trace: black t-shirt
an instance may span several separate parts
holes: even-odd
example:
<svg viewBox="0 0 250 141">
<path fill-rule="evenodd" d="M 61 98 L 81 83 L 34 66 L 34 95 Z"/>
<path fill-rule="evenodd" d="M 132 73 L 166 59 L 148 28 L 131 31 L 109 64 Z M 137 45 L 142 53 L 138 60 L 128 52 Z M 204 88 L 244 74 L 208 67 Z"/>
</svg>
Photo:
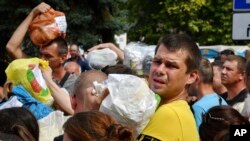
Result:
<svg viewBox="0 0 250 141">
<path fill-rule="evenodd" d="M 228 105 L 232 106 L 237 103 L 242 102 L 244 101 L 248 94 L 248 93 L 247 89 L 243 89 L 238 95 L 233 98 L 234 99 L 229 100 L 225 99 L 227 98 L 227 94 L 229 93 L 222 94 L 224 95 L 222 96 L 228 104 Z"/>
</svg>

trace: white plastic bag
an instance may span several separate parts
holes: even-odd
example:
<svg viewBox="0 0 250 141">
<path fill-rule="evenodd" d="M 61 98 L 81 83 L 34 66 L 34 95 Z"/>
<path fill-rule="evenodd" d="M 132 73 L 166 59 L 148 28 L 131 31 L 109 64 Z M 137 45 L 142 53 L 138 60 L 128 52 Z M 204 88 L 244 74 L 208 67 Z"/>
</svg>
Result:
<svg viewBox="0 0 250 141">
<path fill-rule="evenodd" d="M 155 48 L 157 46 L 153 45 L 149 46 L 145 44 L 136 42 L 137 43 L 134 42 L 130 43 L 129 43 L 124 50 L 124 60 L 123 64 L 129 67 L 134 70 L 137 74 L 138 75 L 148 75 L 149 71 L 152 61 L 152 60 L 154 56 Z"/>
<path fill-rule="evenodd" d="M 99 110 L 110 115 L 116 119 L 120 123 L 136 129 L 136 134 L 139 135 L 143 130 L 148 123 L 151 117 L 154 113 L 157 106 L 157 101 L 153 92 L 149 88 L 145 80 L 136 76 L 131 75 L 117 74 L 110 74 L 105 82 L 106 85 L 109 91 L 109 95 L 104 99 L 101 105 Z"/>
<path fill-rule="evenodd" d="M 117 62 L 117 54 L 113 51 L 108 48 L 106 48 L 104 49 L 97 50 L 91 51 L 92 52 L 88 53 L 87 58 L 86 58 L 89 63 L 89 66 L 94 69 L 97 69 L 98 70 L 103 68 L 107 66 L 107 65 L 112 66 L 116 64 Z"/>
<path fill-rule="evenodd" d="M 47 116 L 39 120 L 38 121 L 40 133 L 39 136 L 39 140 L 42 141 L 51 141 L 56 137 L 63 134 L 63 125 L 70 116 L 64 116 L 63 112 L 59 111 L 55 111 L 53 112 L 52 112 Z"/>
</svg>

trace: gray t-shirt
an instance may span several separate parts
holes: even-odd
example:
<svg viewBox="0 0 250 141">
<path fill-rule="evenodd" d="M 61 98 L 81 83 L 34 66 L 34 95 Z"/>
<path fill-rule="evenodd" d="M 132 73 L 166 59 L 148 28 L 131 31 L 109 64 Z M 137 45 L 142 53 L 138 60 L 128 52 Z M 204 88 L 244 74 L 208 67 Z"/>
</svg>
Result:
<svg viewBox="0 0 250 141">
<path fill-rule="evenodd" d="M 58 85 L 59 86 L 62 88 L 65 88 L 68 92 L 71 96 L 72 95 L 74 88 L 74 86 L 76 79 L 79 77 L 75 74 L 70 74 L 67 78 L 65 82 L 64 82 L 62 86 L 61 87 L 60 82 L 63 80 L 59 81 L 54 80 Z"/>
<path fill-rule="evenodd" d="M 74 85 L 76 80 L 78 77 L 78 76 L 74 74 L 70 74 L 66 81 L 65 82 L 62 87 L 66 89 L 69 93 L 71 96 L 72 94 L 74 89 Z"/>
</svg>

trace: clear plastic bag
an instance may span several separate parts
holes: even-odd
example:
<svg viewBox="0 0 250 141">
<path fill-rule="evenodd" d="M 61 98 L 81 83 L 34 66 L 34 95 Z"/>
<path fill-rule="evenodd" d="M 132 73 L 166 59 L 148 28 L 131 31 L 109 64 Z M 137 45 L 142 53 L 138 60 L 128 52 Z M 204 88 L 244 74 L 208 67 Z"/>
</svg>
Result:
<svg viewBox="0 0 250 141">
<path fill-rule="evenodd" d="M 117 62 L 117 54 L 113 51 L 108 48 L 104 48 L 106 49 L 94 50 L 88 53 L 87 58 L 86 58 L 89 63 L 89 66 L 94 69 L 97 69 L 98 70 L 103 68 L 109 65 L 110 66 L 115 65 Z"/>
<path fill-rule="evenodd" d="M 145 80 L 136 76 L 131 75 L 115 74 L 110 74 L 105 82 L 105 84 L 109 90 L 109 94 L 102 102 L 100 107 L 100 111 L 108 114 L 115 118 L 119 123 L 132 127 L 136 130 L 136 134 L 139 135 L 143 130 L 148 123 L 151 117 L 154 113 L 156 109 L 158 103 L 154 93 L 150 90 Z"/>
<path fill-rule="evenodd" d="M 154 56 L 155 48 L 157 46 L 153 45 L 149 46 L 145 44 L 138 42 L 132 42 L 127 45 L 124 50 L 124 60 L 123 64 L 129 67 L 134 70 L 137 74 L 138 75 L 147 75 L 149 72 L 150 67 L 152 62 L 152 60 Z"/>
</svg>

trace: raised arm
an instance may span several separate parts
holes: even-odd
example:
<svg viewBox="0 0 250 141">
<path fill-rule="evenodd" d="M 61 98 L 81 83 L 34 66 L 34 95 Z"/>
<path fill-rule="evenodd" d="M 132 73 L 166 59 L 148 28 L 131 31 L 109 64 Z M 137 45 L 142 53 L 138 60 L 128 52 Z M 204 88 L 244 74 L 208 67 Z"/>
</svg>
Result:
<svg viewBox="0 0 250 141">
<path fill-rule="evenodd" d="M 6 47 L 7 50 L 10 55 L 13 59 L 24 58 L 26 58 L 27 57 L 25 53 L 22 51 L 21 46 L 23 40 L 30 24 L 31 22 L 38 14 L 43 13 L 50 9 L 50 6 L 47 4 L 43 2 L 39 4 L 39 5 L 32 9 L 32 10 L 29 14 L 24 20 L 18 27 L 14 32 L 7 44 Z"/>
<path fill-rule="evenodd" d="M 70 96 L 67 92 L 67 91 L 62 88 L 59 87 L 52 79 L 52 71 L 50 67 L 49 67 L 45 69 L 43 68 L 41 69 L 42 73 L 47 85 L 49 88 L 51 92 L 52 96 L 53 97 L 55 102 L 65 111 L 70 114 L 74 114 L 72 113 L 74 112 L 71 106 Z"/>
<path fill-rule="evenodd" d="M 99 44 L 89 49 L 88 51 L 92 51 L 97 49 L 101 49 L 108 48 L 112 50 L 117 53 L 119 61 L 123 61 L 124 59 L 124 52 L 119 48 L 112 43 L 101 43 L 103 44 Z"/>
</svg>

